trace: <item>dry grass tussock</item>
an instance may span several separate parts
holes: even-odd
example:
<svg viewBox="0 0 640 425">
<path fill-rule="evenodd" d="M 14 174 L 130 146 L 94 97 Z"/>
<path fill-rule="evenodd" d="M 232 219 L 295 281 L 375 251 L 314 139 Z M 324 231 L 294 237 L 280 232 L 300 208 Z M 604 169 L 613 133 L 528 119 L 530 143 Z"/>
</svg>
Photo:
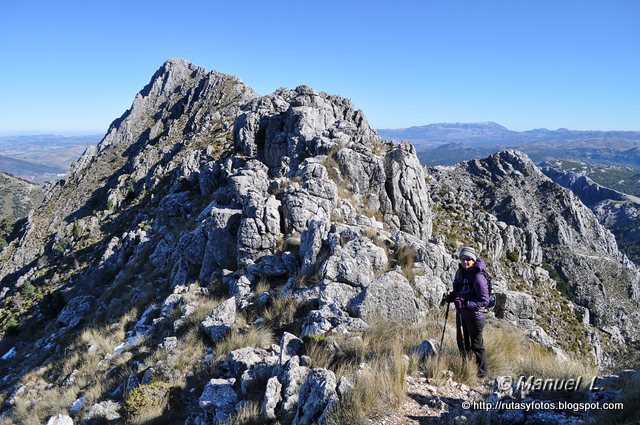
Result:
<svg viewBox="0 0 640 425">
<path fill-rule="evenodd" d="M 485 332 L 485 344 L 487 351 L 489 364 L 493 375 L 533 376 L 545 379 L 569 379 L 583 376 L 583 382 L 587 382 L 594 376 L 598 374 L 598 370 L 590 360 L 582 358 L 570 358 L 564 361 L 544 347 L 527 339 L 520 331 L 503 322 L 491 321 Z"/>
<path fill-rule="evenodd" d="M 240 409 L 229 421 L 229 425 L 262 425 L 268 422 L 261 416 L 261 407 L 259 402 L 254 401 L 244 404 Z"/>
<path fill-rule="evenodd" d="M 225 300 L 217 298 L 211 297 L 204 297 L 200 296 L 202 297 L 197 297 L 197 305 L 194 311 L 186 317 L 183 321 L 182 329 L 185 331 L 190 331 L 191 329 L 199 327 L 200 323 L 208 316 L 217 305 L 218 305 Z"/>
<path fill-rule="evenodd" d="M 455 327 L 450 318 L 442 347 L 437 356 L 419 360 L 414 351 L 415 347 L 426 338 L 439 342 L 442 333 L 443 317 L 432 317 L 420 324 L 409 326 L 382 320 L 371 321 L 368 329 L 358 336 L 321 336 L 306 339 L 307 354 L 311 357 L 313 367 L 332 369 L 338 377 L 343 376 L 354 382 L 355 388 L 347 400 L 339 405 L 332 415 L 331 423 L 363 423 L 380 411 L 398 406 L 405 396 L 405 376 L 419 367 L 426 376 L 435 379 L 437 383 L 443 384 L 450 378 L 471 386 L 478 384 L 477 369 L 473 357 L 465 359 L 459 353 L 455 339 Z M 532 375 L 543 379 L 584 377 L 583 382 L 587 382 L 598 372 L 590 363 L 579 359 L 563 361 L 545 348 L 529 340 L 516 328 L 494 320 L 489 320 L 485 330 L 485 345 L 492 375 L 528 376 Z M 368 367 L 360 368 L 360 363 L 366 363 Z"/>
<path fill-rule="evenodd" d="M 354 383 L 354 389 L 337 407 L 331 414 L 329 423 L 336 424 L 348 423 L 353 424 L 365 423 L 366 419 L 390 408 L 398 408 L 406 396 L 405 380 L 414 363 L 407 354 L 422 340 L 424 329 L 418 326 L 408 326 L 383 320 L 372 320 L 369 328 L 357 337 L 327 339 L 321 337 L 307 339 L 307 353 L 311 357 L 313 367 L 322 367 L 332 369 L 338 377 L 344 376 Z M 365 363 L 364 368 L 359 365 Z"/>
<path fill-rule="evenodd" d="M 262 326 L 252 327 L 246 329 L 241 329 L 229 333 L 217 343 L 215 349 L 218 359 L 221 360 L 225 358 L 227 354 L 237 349 L 248 347 L 254 347 L 256 348 L 267 347 L 275 342 L 274 334 L 271 328 Z"/>
</svg>

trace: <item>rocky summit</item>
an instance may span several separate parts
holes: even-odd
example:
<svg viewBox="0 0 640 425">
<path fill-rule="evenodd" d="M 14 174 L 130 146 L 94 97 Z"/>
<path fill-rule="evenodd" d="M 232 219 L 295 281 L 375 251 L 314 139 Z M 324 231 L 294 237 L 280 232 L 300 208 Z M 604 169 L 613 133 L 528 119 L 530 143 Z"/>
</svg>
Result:
<svg viewBox="0 0 640 425">
<path fill-rule="evenodd" d="M 246 423 L 249 416 L 265 423 L 338 423 L 368 380 L 402 364 L 407 372 L 414 357 L 399 355 L 374 335 L 391 322 L 403 329 L 437 329 L 441 333 L 440 298 L 448 291 L 457 268 L 457 253 L 462 245 L 474 245 L 488 263 L 498 301 L 495 314 L 501 324 L 563 362 L 579 358 L 605 368 L 619 367 L 640 338 L 640 273 L 619 249 L 615 238 L 577 197 L 548 178 L 521 152 L 507 151 L 452 167 L 423 168 L 411 144 L 382 141 L 350 100 L 301 86 L 260 96 L 234 76 L 204 70 L 179 58 L 165 62 L 97 146 L 87 150 L 62 180 L 47 185 L 44 201 L 0 254 L 2 421 L 22 424 L 28 418 L 50 423 Z"/>
</svg>

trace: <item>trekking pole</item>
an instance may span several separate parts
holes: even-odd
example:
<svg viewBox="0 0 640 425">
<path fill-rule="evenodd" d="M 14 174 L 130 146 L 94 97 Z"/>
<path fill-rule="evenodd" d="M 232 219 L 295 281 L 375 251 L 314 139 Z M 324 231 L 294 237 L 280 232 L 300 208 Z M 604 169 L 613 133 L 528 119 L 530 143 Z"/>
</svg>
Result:
<svg viewBox="0 0 640 425">
<path fill-rule="evenodd" d="M 445 316 L 445 320 L 444 322 L 442 335 L 439 348 L 442 352 L 443 343 L 446 327 L 447 322 L 448 318 L 450 303 L 447 303 L 446 311 Z"/>
</svg>

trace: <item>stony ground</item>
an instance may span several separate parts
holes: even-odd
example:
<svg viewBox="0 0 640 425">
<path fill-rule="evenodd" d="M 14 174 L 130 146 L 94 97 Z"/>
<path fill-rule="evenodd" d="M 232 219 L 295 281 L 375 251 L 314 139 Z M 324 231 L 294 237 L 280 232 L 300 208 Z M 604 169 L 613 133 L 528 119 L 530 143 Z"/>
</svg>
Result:
<svg viewBox="0 0 640 425">
<path fill-rule="evenodd" d="M 423 373 L 419 372 L 407 378 L 407 398 L 399 409 L 386 415 L 371 420 L 370 424 L 398 425 L 421 424 L 445 424 L 456 423 L 456 418 L 463 413 L 462 403 L 483 400 L 492 392 L 493 380 L 487 380 L 472 387 L 453 381 L 449 376 L 444 384 L 437 384 L 435 380 L 424 377 Z"/>
</svg>

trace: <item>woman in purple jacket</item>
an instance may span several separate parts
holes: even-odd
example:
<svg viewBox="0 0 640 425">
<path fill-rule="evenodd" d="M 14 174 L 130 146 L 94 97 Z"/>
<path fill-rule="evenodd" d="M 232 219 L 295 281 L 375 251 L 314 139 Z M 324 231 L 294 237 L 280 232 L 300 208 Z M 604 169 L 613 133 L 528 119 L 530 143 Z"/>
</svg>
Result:
<svg viewBox="0 0 640 425">
<path fill-rule="evenodd" d="M 471 247 L 463 247 L 459 254 L 460 264 L 453 283 L 453 291 L 446 296 L 446 301 L 454 303 L 456 310 L 456 330 L 458 346 L 464 357 L 473 352 L 478 368 L 478 375 L 483 378 L 488 375 L 488 365 L 483 340 L 483 332 L 485 321 L 483 309 L 488 305 L 489 299 L 488 283 L 486 277 L 486 266 L 483 260 L 478 257 L 475 250 Z"/>
</svg>

